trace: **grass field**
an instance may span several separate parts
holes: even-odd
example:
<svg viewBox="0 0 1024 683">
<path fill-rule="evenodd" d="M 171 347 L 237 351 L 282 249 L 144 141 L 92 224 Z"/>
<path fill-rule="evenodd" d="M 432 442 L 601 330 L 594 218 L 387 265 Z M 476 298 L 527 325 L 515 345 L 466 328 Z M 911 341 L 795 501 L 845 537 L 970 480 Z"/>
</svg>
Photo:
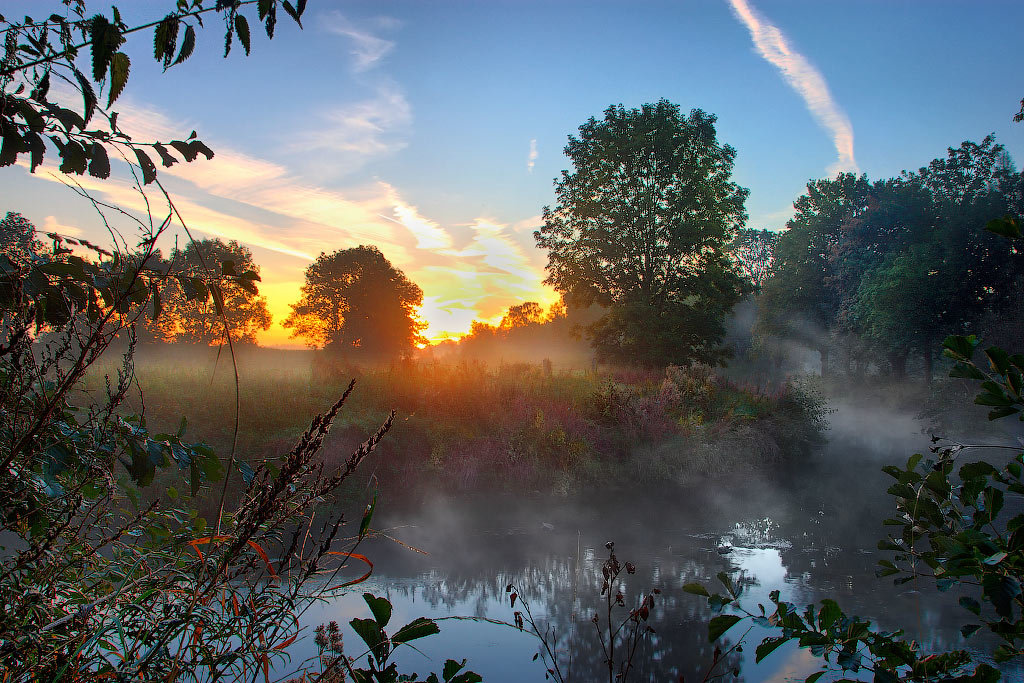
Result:
<svg viewBox="0 0 1024 683">
<path fill-rule="evenodd" d="M 557 370 L 543 365 L 411 362 L 369 368 L 348 366 L 317 352 L 247 348 L 237 354 L 240 400 L 237 452 L 241 459 L 252 462 L 285 454 L 314 415 L 330 406 L 354 377 L 357 384 L 323 452 L 328 465 L 339 462 L 395 409 L 398 418 L 363 477 L 375 476 L 384 489 L 399 487 L 405 492 L 433 490 L 461 491 L 494 488 L 568 492 L 593 484 L 674 483 L 772 464 L 789 454 L 801 453 L 817 436 L 824 415 L 821 403 L 806 391 L 790 384 L 773 387 L 744 386 L 721 378 L 708 368 Z M 183 416 L 187 421 L 187 438 L 211 444 L 222 456 L 230 452 L 234 429 L 235 384 L 230 357 L 207 348 L 158 346 L 139 349 L 135 366 L 140 391 L 132 399 L 132 410 L 143 411 L 152 431 L 176 430 Z M 103 373 L 116 371 L 111 365 L 91 375 L 90 390 L 100 389 Z"/>
</svg>

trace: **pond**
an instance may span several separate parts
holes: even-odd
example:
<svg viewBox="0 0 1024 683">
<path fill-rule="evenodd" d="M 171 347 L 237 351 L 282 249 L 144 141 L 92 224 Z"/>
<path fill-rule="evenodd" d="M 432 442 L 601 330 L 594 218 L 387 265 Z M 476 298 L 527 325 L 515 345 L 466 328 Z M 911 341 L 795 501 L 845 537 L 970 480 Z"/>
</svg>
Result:
<svg viewBox="0 0 1024 683">
<path fill-rule="evenodd" d="M 769 474 L 737 473 L 730 480 L 686 488 L 595 491 L 568 500 L 536 493 L 434 500 L 413 511 L 400 511 L 383 499 L 375 525 L 424 554 L 380 538 L 359 548 L 373 558 L 377 568 L 372 579 L 332 603 L 315 605 L 304 617 L 306 625 L 335 620 L 342 624 L 347 654 L 363 652 L 347 621 L 370 615 L 359 594 L 365 591 L 388 597 L 396 608 L 391 624 L 396 627 L 420 615 L 440 619 L 441 634 L 416 642 L 419 653 L 407 648 L 398 659 L 402 671 L 439 672 L 446 658 L 467 659 L 469 667 L 493 683 L 545 680 L 542 659 L 534 660 L 540 640 L 514 628 L 465 618 L 514 621 L 506 588 L 513 582 L 539 625 L 556 633 L 560 643 L 573 642 L 573 681 L 608 679 L 591 617 L 598 610 L 604 619 L 600 568 L 608 554 L 605 543 L 613 540 L 619 560 L 634 562 L 637 571 L 625 581 L 626 605 L 635 606 L 643 592 L 660 589 L 649 622 L 656 632 L 635 653 L 633 681 L 701 681 L 711 666 L 715 645 L 708 642 L 706 599 L 683 592 L 682 585 L 695 581 L 719 591 L 716 574 L 723 571 L 743 581 L 746 608 L 768 603 L 769 591 L 779 590 L 783 599 L 802 605 L 831 596 L 850 614 L 862 615 L 890 631 L 899 628 L 931 650 L 959 648 L 992 650 L 984 640 L 965 641 L 958 632 L 970 615 L 956 604 L 956 595 L 937 593 L 926 579 L 897 586 L 889 579 L 876 579 L 877 542 L 887 534 L 881 521 L 892 514 L 892 501 L 885 492 L 890 480 L 879 468 L 927 447 L 928 441 L 914 421 L 864 423 L 839 413 L 825 444 L 786 469 Z M 742 652 L 731 652 L 715 672 L 736 671 L 743 681 L 802 680 L 820 666 L 808 652 L 787 645 L 755 665 L 754 649 L 766 632 L 754 628 Z M 726 650 L 744 631 L 738 626 L 726 636 Z M 315 651 L 307 640 L 305 656 Z"/>
</svg>

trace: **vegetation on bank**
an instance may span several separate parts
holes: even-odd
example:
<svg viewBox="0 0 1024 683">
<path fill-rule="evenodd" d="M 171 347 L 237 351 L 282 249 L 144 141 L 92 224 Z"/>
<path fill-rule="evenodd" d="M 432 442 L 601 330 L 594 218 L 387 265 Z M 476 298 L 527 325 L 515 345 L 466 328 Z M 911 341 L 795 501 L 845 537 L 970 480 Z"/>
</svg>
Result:
<svg viewBox="0 0 1024 683">
<path fill-rule="evenodd" d="M 241 415 L 238 457 L 258 461 L 286 449 L 296 430 L 355 375 L 358 384 L 325 449 L 327 464 L 347 453 L 388 410 L 395 409 L 399 417 L 388 439 L 381 445 L 372 472 L 386 489 L 389 484 L 456 491 L 490 487 L 569 492 L 584 484 L 674 483 L 777 463 L 784 455 L 800 453 L 816 439 L 825 419 L 824 403 L 806 383 L 792 382 L 772 387 L 745 385 L 726 380 L 707 367 L 649 369 L 551 370 L 549 365 L 417 362 L 358 368 L 333 363 L 329 356 L 312 352 L 251 349 L 240 353 Z M 189 434 L 221 451 L 230 446 L 233 433 L 234 379 L 224 362 L 215 373 L 216 350 L 192 347 L 167 347 L 142 351 L 135 367 L 145 402 L 134 405 L 154 428 L 174 428 L 186 414 Z"/>
</svg>

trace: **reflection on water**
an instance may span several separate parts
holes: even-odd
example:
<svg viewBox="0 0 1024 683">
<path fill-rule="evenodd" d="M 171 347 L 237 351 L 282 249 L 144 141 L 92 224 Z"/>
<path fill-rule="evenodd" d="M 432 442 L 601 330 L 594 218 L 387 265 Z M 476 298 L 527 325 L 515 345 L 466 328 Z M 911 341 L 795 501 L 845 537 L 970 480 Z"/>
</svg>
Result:
<svg viewBox="0 0 1024 683">
<path fill-rule="evenodd" d="M 701 680 L 712 662 L 715 646 L 707 641 L 708 610 L 703 599 L 682 592 L 683 584 L 696 581 L 717 589 L 716 573 L 723 571 L 742 576 L 747 609 L 769 603 L 768 593 L 779 589 L 783 600 L 803 604 L 833 596 L 848 613 L 868 617 L 886 629 L 902 628 L 928 650 L 968 647 L 957 631 L 966 619 L 953 594 L 937 594 L 925 581 L 897 586 L 874 577 L 877 540 L 886 534 L 881 522 L 892 510 L 879 460 L 865 463 L 861 449 L 833 442 L 792 472 L 685 490 L 597 493 L 570 501 L 536 495 L 436 501 L 413 512 L 389 511 L 389 517 L 375 520 L 403 541 L 429 552 L 425 556 L 385 541 L 374 541 L 366 551 L 378 566 L 373 580 L 359 588 L 389 597 L 395 605 L 395 627 L 415 617 L 477 617 L 513 621 L 504 586 L 515 582 L 539 622 L 550 625 L 565 640 L 572 639 L 574 681 L 600 680 L 604 659 L 589 619 L 600 604 L 601 564 L 607 556 L 603 543 L 614 539 L 619 560 L 634 562 L 638 572 L 626 578 L 627 606 L 653 587 L 662 590 L 649 623 L 657 631 L 635 656 L 636 681 Z M 399 660 L 411 671 L 439 671 L 446 657 L 467 658 L 469 666 L 491 682 L 544 680 L 542 662 L 532 660 L 538 641 L 514 628 L 452 618 L 441 622 L 442 634 L 419 642 L 423 654 L 407 650 Z M 730 654 L 726 664 L 747 681 L 802 679 L 820 666 L 808 653 L 793 647 L 779 649 L 758 666 L 754 664 L 754 646 L 766 633 L 755 627 L 743 652 Z M 366 608 L 356 593 L 314 608 L 304 617 L 307 624 L 366 616 Z M 358 654 L 357 637 L 346 627 L 347 653 Z"/>
</svg>

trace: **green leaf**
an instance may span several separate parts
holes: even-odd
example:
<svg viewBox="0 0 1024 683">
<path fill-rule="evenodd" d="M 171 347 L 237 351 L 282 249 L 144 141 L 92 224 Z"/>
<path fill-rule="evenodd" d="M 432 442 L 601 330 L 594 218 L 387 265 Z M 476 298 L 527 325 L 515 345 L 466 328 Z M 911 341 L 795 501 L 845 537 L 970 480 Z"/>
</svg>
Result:
<svg viewBox="0 0 1024 683">
<path fill-rule="evenodd" d="M 979 343 L 977 337 L 973 335 L 967 336 L 950 335 L 943 341 L 944 354 L 957 360 L 969 361 L 973 355 L 974 350 Z"/>
<path fill-rule="evenodd" d="M 386 647 L 386 638 L 375 620 L 355 618 L 350 621 L 349 624 L 370 650 L 374 652 L 375 656 L 381 651 L 382 645 Z"/>
<path fill-rule="evenodd" d="M 247 56 L 250 54 L 250 29 L 246 18 L 240 14 L 235 14 L 235 30 Z"/>
<path fill-rule="evenodd" d="M 985 380 L 986 376 L 979 370 L 975 366 L 961 363 L 956 366 L 950 371 L 949 376 L 955 378 L 963 378 L 979 380 Z"/>
<path fill-rule="evenodd" d="M 179 28 L 179 23 L 177 18 L 174 14 L 169 14 L 157 25 L 154 35 L 154 58 L 158 61 L 162 62 L 165 69 L 169 67 L 174 54 L 177 41 L 177 35 Z"/>
<path fill-rule="evenodd" d="M 180 64 L 189 58 L 192 54 L 196 44 L 196 36 L 194 27 L 189 24 L 186 28 L 179 53 L 173 64 L 174 65 Z"/>
<path fill-rule="evenodd" d="M 759 663 L 766 657 L 790 639 L 786 637 L 767 637 L 756 647 L 756 653 L 755 662 Z"/>
<path fill-rule="evenodd" d="M 301 20 L 300 16 L 298 12 L 289 0 L 283 0 L 282 6 L 286 13 L 302 28 Z"/>
<path fill-rule="evenodd" d="M 392 612 L 392 605 L 386 598 L 376 597 L 367 592 L 362 595 L 368 605 L 379 627 L 382 629 L 387 625 L 390 620 Z"/>
<path fill-rule="evenodd" d="M 820 671 L 810 675 L 805 679 L 805 683 L 815 683 L 824 675 L 825 671 Z"/>
<path fill-rule="evenodd" d="M 707 597 L 711 596 L 704 586 L 698 583 L 686 583 L 682 589 L 684 592 Z"/>
<path fill-rule="evenodd" d="M 368 503 L 361 520 L 358 536 L 361 539 L 369 529 L 374 512 L 377 500 L 377 494 L 375 493 L 370 503 Z"/>
<path fill-rule="evenodd" d="M 1007 216 L 989 221 L 984 228 L 988 231 L 1007 238 L 1018 239 L 1022 237 L 1021 227 L 1013 217 Z"/>
<path fill-rule="evenodd" d="M 74 74 L 79 84 L 83 99 L 83 115 L 82 117 L 84 124 L 88 124 L 95 110 L 98 101 L 92 86 L 84 75 L 79 70 L 75 69 Z"/>
<path fill-rule="evenodd" d="M 143 184 L 147 185 L 153 182 L 156 178 L 156 168 L 153 162 L 145 152 L 138 148 L 133 148 L 140 168 L 143 175 Z"/>
<path fill-rule="evenodd" d="M 433 621 L 424 617 L 419 617 L 404 626 L 400 629 L 392 636 L 391 640 L 396 643 L 406 643 L 413 640 L 439 633 L 440 629 L 437 624 Z"/>
<path fill-rule="evenodd" d="M 119 31 L 104 15 L 97 14 L 90 21 L 90 42 L 92 57 L 92 76 L 95 81 L 100 81 L 105 78 L 108 66 L 115 51 L 123 41 Z"/>
<path fill-rule="evenodd" d="M 105 148 L 101 143 L 97 142 L 92 144 L 90 157 L 91 157 L 88 169 L 90 175 L 98 178 L 105 179 L 109 177 L 111 169 L 109 159 Z"/>
<path fill-rule="evenodd" d="M 178 162 L 178 160 L 172 156 L 164 146 L 159 143 L 154 143 L 153 147 L 160 157 L 162 165 L 165 167 L 169 167 Z"/>
<path fill-rule="evenodd" d="M 738 616 L 729 614 L 716 616 L 709 622 L 708 631 L 709 642 L 714 642 L 719 638 L 742 618 Z"/>
<path fill-rule="evenodd" d="M 110 107 L 123 91 L 130 74 L 130 59 L 124 52 L 118 52 L 112 56 L 110 66 L 110 78 L 107 107 Z"/>
</svg>

